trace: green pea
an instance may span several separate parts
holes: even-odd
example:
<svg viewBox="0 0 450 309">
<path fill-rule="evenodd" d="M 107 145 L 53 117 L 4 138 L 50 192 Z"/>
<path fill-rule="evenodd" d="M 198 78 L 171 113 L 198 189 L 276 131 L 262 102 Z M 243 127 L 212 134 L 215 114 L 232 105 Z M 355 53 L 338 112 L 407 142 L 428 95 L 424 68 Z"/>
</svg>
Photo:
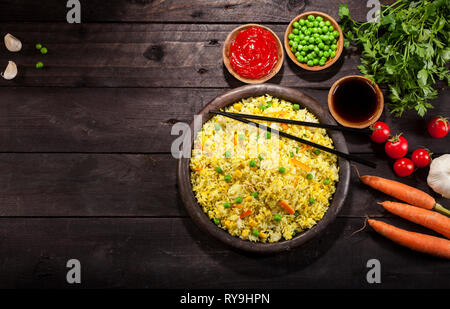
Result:
<svg viewBox="0 0 450 309">
<path fill-rule="evenodd" d="M 313 151 L 315 155 L 319 155 L 320 154 L 320 150 L 318 149 L 316 149 Z"/>
<path fill-rule="evenodd" d="M 321 59 L 320 61 L 319 59 L 319 64 L 320 66 L 324 66 L 326 62 L 326 61 Z"/>
<path fill-rule="evenodd" d="M 224 208 L 230 208 L 231 206 L 232 205 L 228 202 L 225 202 L 224 204 Z"/>
<path fill-rule="evenodd" d="M 329 185 L 330 184 L 330 180 L 328 179 L 324 179 L 323 182 L 325 185 Z"/>
<path fill-rule="evenodd" d="M 313 27 L 316 27 L 316 29 L 319 25 L 319 21 L 315 20 L 313 23 Z"/>
<path fill-rule="evenodd" d="M 294 53 L 298 50 L 295 48 L 294 47 L 294 46 L 291 47 L 291 52 Z M 295 44 L 295 43 L 294 42 L 294 44 Z"/>
<path fill-rule="evenodd" d="M 264 158 L 261 154 L 258 156 L 258 158 L 261 162 Z"/>
<path fill-rule="evenodd" d="M 226 151 L 224 155 L 226 158 L 230 158 L 231 156 L 231 152 L 230 151 Z"/>
<path fill-rule="evenodd" d="M 312 37 L 309 38 L 309 43 L 313 44 L 314 42 L 315 44 L 315 39 Z"/>
<path fill-rule="evenodd" d="M 295 54 L 295 58 L 296 56 L 297 58 L 301 55 L 300 52 L 301 51 L 297 51 Z"/>
<path fill-rule="evenodd" d="M 331 51 L 330 53 L 330 57 L 333 58 L 337 55 L 336 54 L 335 51 Z"/>
<path fill-rule="evenodd" d="M 294 157 L 294 153 L 291 151 L 290 150 L 289 154 L 291 158 Z"/>
<path fill-rule="evenodd" d="M 325 24 L 322 19 L 319 23 L 319 28 L 321 28 L 325 26 Z"/>
<path fill-rule="evenodd" d="M 293 43 L 292 48 L 297 49 L 298 47 L 298 43 L 294 41 L 294 45 Z"/>
<path fill-rule="evenodd" d="M 301 19 L 298 21 L 301 26 L 304 26 L 305 24 L 305 20 L 303 19 Z"/>
<path fill-rule="evenodd" d="M 311 205 L 315 203 L 315 199 L 311 197 L 309 200 L 309 204 L 311 204 Z"/>
<path fill-rule="evenodd" d="M 322 52 L 324 51 L 319 51 L 318 55 L 321 59 L 322 58 L 324 53 Z"/>
<path fill-rule="evenodd" d="M 40 69 L 44 67 L 44 64 L 41 62 L 37 62 L 36 65 L 36 69 Z"/>
<path fill-rule="evenodd" d="M 297 61 L 301 63 L 304 61 L 304 57 L 300 55 L 297 57 Z"/>
<path fill-rule="evenodd" d="M 307 175 L 307 179 L 312 180 L 314 178 L 313 174 L 309 173 Z"/>
<path fill-rule="evenodd" d="M 311 34 L 311 32 L 308 28 L 305 32 L 304 30 L 304 34 L 307 36 L 310 36 Z"/>
<path fill-rule="evenodd" d="M 339 37 L 339 32 L 336 30 L 335 29 L 332 33 L 335 38 Z"/>
<path fill-rule="evenodd" d="M 231 180 L 231 175 L 228 174 L 224 176 L 224 180 L 228 182 L 232 181 Z"/>
<path fill-rule="evenodd" d="M 295 237 L 296 236 L 296 232 L 294 230 L 292 233 L 292 237 Z"/>
<path fill-rule="evenodd" d="M 255 160 L 250 160 L 249 164 L 251 168 L 252 167 L 256 167 L 257 163 Z"/>
<path fill-rule="evenodd" d="M 39 43 L 35 45 L 36 49 L 39 50 L 42 48 L 42 45 Z"/>
<path fill-rule="evenodd" d="M 299 29 L 295 28 L 292 30 L 293 34 L 297 35 L 298 33 L 299 35 Z"/>
<path fill-rule="evenodd" d="M 216 225 L 219 225 L 220 221 L 218 218 L 214 218 L 213 220 Z"/>
<path fill-rule="evenodd" d="M 252 234 L 257 237 L 259 237 L 259 231 L 257 229 L 253 229 Z"/>
<path fill-rule="evenodd" d="M 315 65 L 319 64 L 320 60 L 316 58 L 314 59 L 313 60 L 314 65 Z"/>
<path fill-rule="evenodd" d="M 300 33 L 298 37 L 301 41 L 302 40 L 306 37 L 305 36 L 302 32 L 301 35 Z"/>
<path fill-rule="evenodd" d="M 288 36 L 289 39 L 291 40 L 295 38 L 295 35 L 292 33 L 291 32 Z"/>
<path fill-rule="evenodd" d="M 216 172 L 220 174 L 224 173 L 222 172 L 224 171 L 220 168 L 222 167 L 216 167 Z"/>
<path fill-rule="evenodd" d="M 291 47 L 294 43 L 294 41 L 292 40 L 291 41 L 290 39 L 289 44 Z"/>
<path fill-rule="evenodd" d="M 329 51 L 330 47 L 328 45 L 324 45 L 323 51 L 324 50 L 325 51 Z"/>
<path fill-rule="evenodd" d="M 266 132 L 266 139 L 270 139 L 271 137 L 271 132 Z"/>
<path fill-rule="evenodd" d="M 282 218 L 283 217 L 279 214 L 275 214 L 274 216 L 274 220 L 276 221 L 280 221 Z"/>
<path fill-rule="evenodd" d="M 300 55 L 304 57 L 306 56 L 306 51 L 304 49 L 306 46 L 303 46 L 303 50 L 300 52 Z"/>
<path fill-rule="evenodd" d="M 295 28 L 298 28 L 299 26 L 299 22 L 295 21 L 293 24 L 294 29 Z"/>
<path fill-rule="evenodd" d="M 279 169 L 279 173 L 284 174 L 286 171 L 287 170 L 283 167 L 280 167 Z"/>
<path fill-rule="evenodd" d="M 311 67 L 315 64 L 314 63 L 312 60 L 308 60 L 307 65 Z"/>
<path fill-rule="evenodd" d="M 335 51 L 337 48 L 338 47 L 334 44 L 332 45 L 331 45 L 330 49 L 331 47 L 331 50 Z"/>
<path fill-rule="evenodd" d="M 328 32 L 328 27 L 324 26 L 320 29 L 322 29 L 322 33 L 324 34 Z"/>
<path fill-rule="evenodd" d="M 323 57 L 327 58 L 328 59 L 330 55 L 331 54 L 327 51 L 324 51 L 323 53 Z"/>
<path fill-rule="evenodd" d="M 320 49 L 318 48 L 320 47 L 315 46 L 314 49 L 315 52 L 318 53 Z"/>
<path fill-rule="evenodd" d="M 331 24 L 328 28 L 329 33 L 330 32 L 334 31 L 333 25 L 332 27 Z"/>
<path fill-rule="evenodd" d="M 314 50 L 314 46 L 315 47 L 313 44 L 309 44 L 311 45 L 308 45 L 308 50 Z"/>
<path fill-rule="evenodd" d="M 300 108 L 299 104 L 293 104 L 293 109 L 295 110 L 299 110 Z"/>
<path fill-rule="evenodd" d="M 315 27 L 313 27 L 312 30 L 313 33 L 318 33 L 319 31 L 319 29 Z"/>
<path fill-rule="evenodd" d="M 320 16 L 317 16 L 316 19 L 318 22 L 322 22 L 323 20 L 324 19 Z"/>
<path fill-rule="evenodd" d="M 42 47 L 40 50 L 42 54 L 47 54 L 48 50 L 46 49 L 48 48 Z"/>
<path fill-rule="evenodd" d="M 319 49 L 323 49 L 325 45 L 324 43 L 319 43 L 318 45 Z"/>
<path fill-rule="evenodd" d="M 252 192 L 252 196 L 255 198 L 258 198 L 259 196 L 258 192 L 254 191 L 256 192 Z"/>
<path fill-rule="evenodd" d="M 299 43 L 300 42 L 300 38 L 301 37 L 297 36 L 293 39 L 294 42 Z"/>
<path fill-rule="evenodd" d="M 325 20 L 325 25 L 328 26 L 332 25 L 331 24 L 331 23 L 328 19 L 326 22 Z"/>
<path fill-rule="evenodd" d="M 236 204 L 241 204 L 243 200 L 242 197 L 237 197 L 235 201 Z"/>
<path fill-rule="evenodd" d="M 299 215 L 298 211 L 297 213 L 296 211 L 294 214 L 294 217 L 298 217 Z"/>
</svg>

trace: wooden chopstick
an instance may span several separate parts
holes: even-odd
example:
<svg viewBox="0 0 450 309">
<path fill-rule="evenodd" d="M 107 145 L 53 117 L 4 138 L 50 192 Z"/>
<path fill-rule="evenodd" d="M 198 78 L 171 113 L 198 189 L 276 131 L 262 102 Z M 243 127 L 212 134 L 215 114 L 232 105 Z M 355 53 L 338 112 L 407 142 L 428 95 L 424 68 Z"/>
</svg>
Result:
<svg viewBox="0 0 450 309">
<path fill-rule="evenodd" d="M 294 140 L 313 147 L 336 155 L 344 158 L 350 161 L 354 161 L 373 168 L 376 168 L 376 163 L 366 160 L 357 156 L 341 152 L 331 148 L 326 147 L 292 135 L 286 133 L 246 119 L 228 113 L 217 111 L 209 111 L 209 113 L 214 114 L 218 114 L 247 124 L 255 127 L 260 128 L 268 132 L 274 133 L 280 136 Z"/>
<path fill-rule="evenodd" d="M 348 132 L 360 134 L 364 134 L 368 135 L 372 134 L 372 130 L 367 128 L 363 129 L 346 127 L 342 126 L 334 125 L 319 123 L 315 123 L 295 120 L 278 118 L 263 116 L 247 114 L 234 113 L 218 111 L 210 111 L 210 113 L 226 116 L 227 115 L 231 115 L 243 118 L 267 121 L 281 123 L 291 124 L 304 126 L 322 128 L 333 130 Z"/>
</svg>

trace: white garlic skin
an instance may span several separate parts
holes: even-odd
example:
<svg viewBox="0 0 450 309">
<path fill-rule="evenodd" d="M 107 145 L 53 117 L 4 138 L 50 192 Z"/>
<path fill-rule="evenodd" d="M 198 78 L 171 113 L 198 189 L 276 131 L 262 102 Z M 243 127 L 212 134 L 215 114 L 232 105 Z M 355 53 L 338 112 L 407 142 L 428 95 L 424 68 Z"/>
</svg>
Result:
<svg viewBox="0 0 450 309">
<path fill-rule="evenodd" d="M 16 76 L 18 72 L 15 62 L 11 61 L 9 61 L 7 66 L 5 70 L 1 75 L 4 79 L 9 80 L 11 80 L 16 77 Z"/>
<path fill-rule="evenodd" d="M 21 50 L 22 49 L 22 45 L 21 41 L 9 33 L 5 35 L 4 39 L 5 45 L 8 50 L 12 52 L 17 52 Z"/>
<path fill-rule="evenodd" d="M 432 160 L 429 173 L 427 179 L 428 184 L 435 192 L 440 194 L 444 197 L 450 199 L 450 154 L 445 154 L 441 156 Z"/>
</svg>

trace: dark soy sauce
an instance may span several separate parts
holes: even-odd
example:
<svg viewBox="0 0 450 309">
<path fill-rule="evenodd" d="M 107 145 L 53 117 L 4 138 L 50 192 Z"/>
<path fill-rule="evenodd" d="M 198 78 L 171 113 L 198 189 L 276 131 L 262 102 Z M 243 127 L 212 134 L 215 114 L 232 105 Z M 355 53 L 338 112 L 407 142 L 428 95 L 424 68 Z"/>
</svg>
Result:
<svg viewBox="0 0 450 309">
<path fill-rule="evenodd" d="M 376 90 L 369 81 L 354 78 L 350 78 L 341 82 L 334 90 L 333 95 L 333 103 L 335 111 L 338 115 L 349 122 L 356 123 L 366 121 L 373 117 L 376 111 L 378 102 Z"/>
</svg>

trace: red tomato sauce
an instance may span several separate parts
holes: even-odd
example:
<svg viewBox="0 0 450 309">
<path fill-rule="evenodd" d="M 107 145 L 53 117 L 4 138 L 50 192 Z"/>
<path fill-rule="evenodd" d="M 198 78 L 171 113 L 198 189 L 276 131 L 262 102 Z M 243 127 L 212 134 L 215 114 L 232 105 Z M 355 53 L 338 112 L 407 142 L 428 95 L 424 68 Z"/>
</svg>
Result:
<svg viewBox="0 0 450 309">
<path fill-rule="evenodd" d="M 230 46 L 230 62 L 232 67 L 236 73 L 243 77 L 251 79 L 258 79 L 270 73 L 278 61 L 277 42 L 273 35 L 268 31 L 259 27 L 251 27 L 239 33 Z"/>
</svg>

